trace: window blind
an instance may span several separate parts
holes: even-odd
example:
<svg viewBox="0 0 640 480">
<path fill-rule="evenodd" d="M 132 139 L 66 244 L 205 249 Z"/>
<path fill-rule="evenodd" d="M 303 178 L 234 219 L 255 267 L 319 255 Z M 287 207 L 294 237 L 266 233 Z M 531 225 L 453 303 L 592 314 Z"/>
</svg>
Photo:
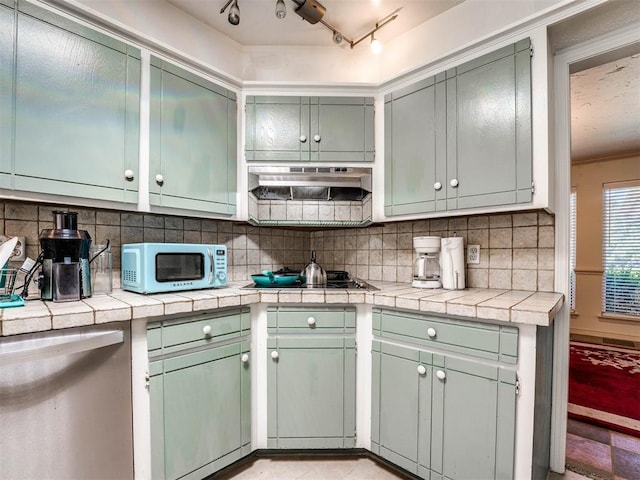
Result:
<svg viewBox="0 0 640 480">
<path fill-rule="evenodd" d="M 604 268 L 603 279 L 603 312 L 633 315 L 640 315 L 640 181 L 611 184 L 604 184 L 603 195 L 603 264 Z"/>
<path fill-rule="evenodd" d="M 570 308 L 572 312 L 575 311 L 575 298 L 576 278 L 575 274 L 576 258 L 576 199 L 576 192 L 573 188 L 570 195 Z"/>
</svg>

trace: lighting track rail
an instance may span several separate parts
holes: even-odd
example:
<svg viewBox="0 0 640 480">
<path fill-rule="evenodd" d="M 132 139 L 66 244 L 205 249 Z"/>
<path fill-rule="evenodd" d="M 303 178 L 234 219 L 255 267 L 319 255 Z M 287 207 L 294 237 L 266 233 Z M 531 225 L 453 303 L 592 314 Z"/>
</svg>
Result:
<svg viewBox="0 0 640 480">
<path fill-rule="evenodd" d="M 290 0 L 296 5 L 295 12 L 302 18 L 311 24 L 319 23 L 331 31 L 333 35 L 333 40 L 335 44 L 347 43 L 352 49 L 364 40 L 370 37 L 372 49 L 375 51 L 381 48 L 378 41 L 375 38 L 375 33 L 380 29 L 397 18 L 401 8 L 399 8 L 387 16 L 375 23 L 375 26 L 365 34 L 355 39 L 347 37 L 335 27 L 323 19 L 326 8 L 316 0 Z M 238 4 L 238 0 L 228 0 L 220 10 L 220 14 L 223 14 L 227 8 L 231 5 L 228 16 L 228 21 L 233 25 L 238 25 L 240 22 L 240 12 Z M 275 14 L 279 19 L 283 19 L 286 15 L 286 7 L 283 0 L 276 0 Z"/>
</svg>

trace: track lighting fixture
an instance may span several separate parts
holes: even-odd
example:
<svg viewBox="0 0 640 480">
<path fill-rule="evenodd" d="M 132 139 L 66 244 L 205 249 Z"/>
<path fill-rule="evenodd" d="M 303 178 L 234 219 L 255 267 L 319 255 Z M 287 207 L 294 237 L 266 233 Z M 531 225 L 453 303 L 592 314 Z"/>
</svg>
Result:
<svg viewBox="0 0 640 480">
<path fill-rule="evenodd" d="M 312 24 L 315 24 L 322 19 L 327 9 L 316 0 L 295 0 L 293 1 L 299 5 L 294 11 L 305 20 Z"/>
<path fill-rule="evenodd" d="M 358 44 L 367 38 L 371 37 L 371 48 L 374 53 L 380 53 L 382 46 L 379 40 L 375 38 L 375 33 L 384 26 L 397 18 L 401 7 L 396 10 L 376 23 L 374 28 L 355 40 L 348 38 L 334 27 L 323 19 L 326 12 L 326 8 L 316 0 L 290 0 L 296 4 L 295 12 L 304 20 L 311 24 L 320 23 L 328 29 L 332 31 L 332 36 L 333 42 L 339 45 L 343 42 L 347 42 L 352 50 Z M 228 19 L 230 24 L 237 25 L 240 23 L 240 10 L 238 4 L 238 0 L 227 0 L 219 14 L 223 14 L 230 5 Z M 275 11 L 276 18 L 284 19 L 286 15 L 286 6 L 284 0 L 276 0 Z"/>
<path fill-rule="evenodd" d="M 372 52 L 377 55 L 378 54 L 382 51 L 382 46 L 381 42 L 377 39 L 375 37 L 373 33 L 371 35 L 371 42 L 370 47 Z"/>
<path fill-rule="evenodd" d="M 240 10 L 238 4 L 238 0 L 228 0 L 224 6 L 220 9 L 220 14 L 224 13 L 227 7 L 231 6 L 229 10 L 228 19 L 229 23 L 235 26 L 240 23 Z"/>
<path fill-rule="evenodd" d="M 277 0 L 275 10 L 275 14 L 278 19 L 282 19 L 285 18 L 287 12 L 286 11 L 286 7 L 284 1 L 285 0 Z"/>
</svg>

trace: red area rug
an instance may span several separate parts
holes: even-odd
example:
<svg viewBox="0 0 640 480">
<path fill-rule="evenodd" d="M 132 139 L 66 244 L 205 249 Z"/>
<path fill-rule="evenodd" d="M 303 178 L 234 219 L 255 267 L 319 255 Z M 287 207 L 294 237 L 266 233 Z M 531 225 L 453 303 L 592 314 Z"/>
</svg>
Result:
<svg viewBox="0 0 640 480">
<path fill-rule="evenodd" d="M 593 345 L 571 342 L 570 347 L 569 400 L 569 416 L 636 436 L 640 438 L 640 351 L 601 345 Z"/>
</svg>

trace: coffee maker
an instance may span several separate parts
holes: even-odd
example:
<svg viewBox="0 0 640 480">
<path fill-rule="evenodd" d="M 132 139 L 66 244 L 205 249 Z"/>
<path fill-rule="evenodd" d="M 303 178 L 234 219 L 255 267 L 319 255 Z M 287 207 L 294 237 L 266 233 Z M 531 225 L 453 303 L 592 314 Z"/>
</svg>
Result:
<svg viewBox="0 0 640 480">
<path fill-rule="evenodd" d="M 441 237 L 435 236 L 425 236 L 423 237 L 413 237 L 413 246 L 416 252 L 416 259 L 414 263 L 414 269 L 412 286 L 420 288 L 442 288 L 441 277 L 440 257 L 441 243 Z"/>
<path fill-rule="evenodd" d="M 55 302 L 61 302 L 78 300 L 91 296 L 91 284 L 89 262 L 89 252 L 91 244 L 91 238 L 87 231 L 77 229 L 77 212 L 53 211 L 54 229 L 43 229 L 39 238 L 42 251 L 42 267 L 37 281 L 40 291 L 41 300 L 51 300 Z"/>
</svg>

